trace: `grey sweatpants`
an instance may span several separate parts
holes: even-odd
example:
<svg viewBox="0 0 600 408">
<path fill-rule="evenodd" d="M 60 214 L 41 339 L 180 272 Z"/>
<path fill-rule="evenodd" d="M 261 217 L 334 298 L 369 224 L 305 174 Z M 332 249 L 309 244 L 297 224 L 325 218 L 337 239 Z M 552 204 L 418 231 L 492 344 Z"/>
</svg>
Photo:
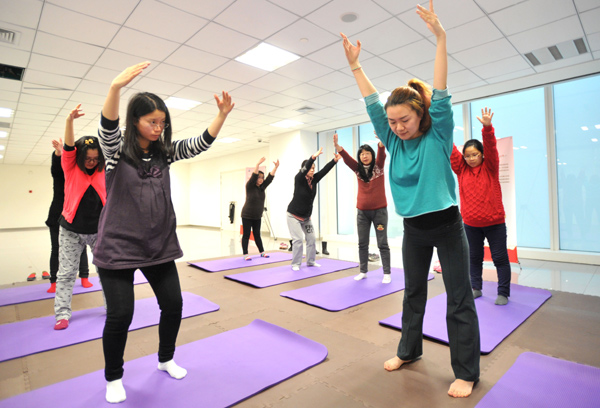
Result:
<svg viewBox="0 0 600 408">
<path fill-rule="evenodd" d="M 59 234 L 59 268 L 57 276 L 55 302 L 54 308 L 56 321 L 64 319 L 69 320 L 72 312 L 71 307 L 71 302 L 74 286 L 79 268 L 81 254 L 87 244 L 93 251 L 97 238 L 97 233 L 93 234 L 81 234 L 75 233 L 66 229 L 61 226 Z"/>
<path fill-rule="evenodd" d="M 300 266 L 302 262 L 303 250 L 303 238 L 306 237 L 306 244 L 307 248 L 306 252 L 307 258 L 307 265 L 314 265 L 316 257 L 316 250 L 314 229 L 310 218 L 304 221 L 299 220 L 291 214 L 287 212 L 287 222 L 292 240 L 292 252 L 293 256 L 292 261 L 292 266 Z"/>
</svg>

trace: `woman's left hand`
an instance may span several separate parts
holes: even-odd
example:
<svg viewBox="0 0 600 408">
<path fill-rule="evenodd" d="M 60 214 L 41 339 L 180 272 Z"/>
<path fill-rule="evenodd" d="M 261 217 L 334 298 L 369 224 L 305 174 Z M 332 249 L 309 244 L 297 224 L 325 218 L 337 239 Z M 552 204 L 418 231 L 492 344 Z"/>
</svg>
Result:
<svg viewBox="0 0 600 408">
<path fill-rule="evenodd" d="M 334 160 L 336 163 L 341 159 L 341 155 L 337 153 L 334 153 Z"/>
<path fill-rule="evenodd" d="M 233 108 L 235 104 L 235 103 L 232 102 L 232 99 L 228 92 L 222 91 L 222 99 L 219 99 L 218 95 L 215 94 L 214 97 L 215 99 L 220 112 L 221 113 L 226 116 L 230 113 Z"/>
<path fill-rule="evenodd" d="M 420 5 L 417 5 L 417 13 L 426 23 L 429 30 L 437 37 L 446 33 L 440 22 L 437 15 L 435 14 L 433 4 L 433 0 L 430 0 L 429 3 L 429 10 L 428 10 Z"/>
</svg>

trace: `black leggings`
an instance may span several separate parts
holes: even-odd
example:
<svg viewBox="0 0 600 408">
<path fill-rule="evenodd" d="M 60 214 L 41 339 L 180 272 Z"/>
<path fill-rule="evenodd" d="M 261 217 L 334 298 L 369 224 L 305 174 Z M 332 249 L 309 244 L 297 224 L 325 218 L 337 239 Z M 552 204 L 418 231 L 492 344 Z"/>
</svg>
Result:
<svg viewBox="0 0 600 408">
<path fill-rule="evenodd" d="M 123 358 L 129 327 L 133 318 L 135 297 L 133 281 L 135 269 L 112 270 L 98 268 L 99 275 L 106 299 L 107 315 L 103 335 L 103 346 L 105 362 L 105 380 L 110 381 L 118 380 L 123 377 Z M 146 277 L 156 296 L 161 312 L 159 324 L 159 341 L 158 356 L 159 362 L 166 362 L 173 359 L 176 341 L 181 321 L 183 304 L 179 279 L 174 260 L 163 264 L 139 268 Z"/>
<path fill-rule="evenodd" d="M 242 240 L 242 244 L 243 254 L 246 255 L 248 254 L 248 248 L 249 240 L 251 233 L 251 229 L 253 232 L 254 240 L 261 254 L 264 250 L 260 233 L 261 227 L 261 219 L 252 219 L 242 218 L 243 232 Z"/>
</svg>

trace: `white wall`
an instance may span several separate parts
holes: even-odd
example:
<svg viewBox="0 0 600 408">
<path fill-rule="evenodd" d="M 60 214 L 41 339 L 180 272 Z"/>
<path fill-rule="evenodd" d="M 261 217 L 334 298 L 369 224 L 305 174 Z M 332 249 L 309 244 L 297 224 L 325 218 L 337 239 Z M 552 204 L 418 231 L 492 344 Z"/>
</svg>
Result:
<svg viewBox="0 0 600 408">
<path fill-rule="evenodd" d="M 40 166 L 10 165 L 0 165 L 0 229 L 15 228 L 27 228 L 44 227 L 53 194 L 53 183 L 50 171 L 50 165 Z M 189 165 L 184 162 L 176 162 L 170 168 L 171 178 L 172 200 L 176 213 L 178 225 L 189 225 Z"/>
<path fill-rule="evenodd" d="M 49 166 L 0 165 L 0 228 L 21 228 L 44 227 L 52 199 L 53 189 L 52 179 Z M 48 155 L 50 158 L 51 150 Z"/>
</svg>

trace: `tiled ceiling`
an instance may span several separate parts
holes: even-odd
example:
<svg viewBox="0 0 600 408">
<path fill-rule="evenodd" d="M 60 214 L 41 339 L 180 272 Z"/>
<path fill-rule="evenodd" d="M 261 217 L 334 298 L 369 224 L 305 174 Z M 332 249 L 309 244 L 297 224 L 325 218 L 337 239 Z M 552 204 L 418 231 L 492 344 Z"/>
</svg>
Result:
<svg viewBox="0 0 600 408">
<path fill-rule="evenodd" d="M 172 96 L 197 100 L 204 103 L 190 111 L 171 110 L 175 139 L 201 134 L 217 112 L 212 95 L 225 89 L 230 92 L 236 104 L 220 136 L 242 139 L 232 144 L 217 143 L 202 157 L 210 158 L 259 147 L 257 139 L 267 142 L 288 130 L 269 125 L 284 119 L 293 119 L 304 123 L 292 129 L 318 131 L 365 122 L 365 111 L 352 75 L 347 66 L 338 32 L 343 31 L 353 40 L 362 39 L 361 63 L 379 91 L 391 90 L 413 76 L 431 82 L 435 40 L 415 12 L 413 0 L 45 0 L 0 0 L 0 29 L 17 32 L 15 44 L 0 43 L 0 63 L 26 68 L 23 82 L 0 78 L 0 107 L 14 109 L 13 117 L 0 119 L 0 129 L 8 132 L 8 136 L 0 139 L 1 164 L 47 165 L 50 159 L 51 141 L 63 136 L 65 116 L 80 102 L 87 114 L 75 122 L 77 135 L 95 134 L 103 100 L 112 79 L 127 66 L 147 59 L 153 64 L 122 93 L 122 117 L 127 98 L 138 91 L 151 91 L 165 98 Z M 448 34 L 449 84 L 453 93 L 586 63 L 600 58 L 600 0 L 436 0 L 436 10 Z M 235 58 L 263 41 L 297 54 L 300 59 L 272 73 L 236 62 Z M 589 52 L 534 67 L 523 54 L 582 37 Z M 358 17 L 353 23 L 342 22 L 341 15 L 354 12 Z"/>
</svg>

